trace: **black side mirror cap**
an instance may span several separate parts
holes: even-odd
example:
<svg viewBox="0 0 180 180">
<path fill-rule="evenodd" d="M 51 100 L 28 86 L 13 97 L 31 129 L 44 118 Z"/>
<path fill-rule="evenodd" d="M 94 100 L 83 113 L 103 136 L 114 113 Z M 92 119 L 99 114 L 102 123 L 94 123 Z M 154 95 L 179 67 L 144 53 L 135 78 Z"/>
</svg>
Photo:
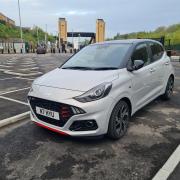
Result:
<svg viewBox="0 0 180 180">
<path fill-rule="evenodd" d="M 128 63 L 127 68 L 127 70 L 131 72 L 135 70 L 137 70 L 143 67 L 144 65 L 144 61 L 142 60 L 134 60 L 134 65 L 131 60 L 131 63 Z"/>
<path fill-rule="evenodd" d="M 171 50 L 167 50 L 167 56 L 171 57 L 172 55 L 172 51 Z"/>
<path fill-rule="evenodd" d="M 134 63 L 134 70 L 137 70 L 143 67 L 144 65 L 144 61 L 142 60 L 135 60 Z"/>
</svg>

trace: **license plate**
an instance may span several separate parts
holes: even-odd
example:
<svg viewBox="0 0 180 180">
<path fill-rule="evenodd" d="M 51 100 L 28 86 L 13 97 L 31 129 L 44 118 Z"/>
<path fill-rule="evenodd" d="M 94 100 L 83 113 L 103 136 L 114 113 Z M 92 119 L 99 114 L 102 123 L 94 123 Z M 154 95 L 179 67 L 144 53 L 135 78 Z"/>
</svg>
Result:
<svg viewBox="0 0 180 180">
<path fill-rule="evenodd" d="M 36 113 L 43 116 L 58 120 L 60 120 L 59 115 L 59 113 L 54 111 L 49 110 L 44 108 L 38 107 L 36 107 Z"/>
</svg>

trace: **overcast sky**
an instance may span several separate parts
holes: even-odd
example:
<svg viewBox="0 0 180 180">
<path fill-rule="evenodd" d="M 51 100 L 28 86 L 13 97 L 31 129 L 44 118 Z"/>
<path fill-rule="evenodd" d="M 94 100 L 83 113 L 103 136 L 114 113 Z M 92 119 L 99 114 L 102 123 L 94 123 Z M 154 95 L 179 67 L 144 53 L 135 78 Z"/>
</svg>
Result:
<svg viewBox="0 0 180 180">
<path fill-rule="evenodd" d="M 37 25 L 44 29 L 46 23 L 48 27 L 48 32 L 55 34 L 58 30 L 57 23 L 59 17 L 65 17 L 68 22 L 68 31 L 74 31 L 95 32 L 95 23 L 97 18 L 103 18 L 106 23 L 106 37 L 113 37 L 118 31 L 120 34 L 139 31 L 146 31 L 153 30 L 158 27 L 164 25 L 169 25 L 175 23 L 180 23 L 180 0 L 113 0 L 20 0 L 21 7 L 22 21 L 22 25 L 26 27 L 31 27 Z M 15 20 L 17 25 L 19 25 L 18 14 L 18 6 L 17 4 L 18 0 L 0 0 L 0 11 L 9 17 Z"/>
</svg>

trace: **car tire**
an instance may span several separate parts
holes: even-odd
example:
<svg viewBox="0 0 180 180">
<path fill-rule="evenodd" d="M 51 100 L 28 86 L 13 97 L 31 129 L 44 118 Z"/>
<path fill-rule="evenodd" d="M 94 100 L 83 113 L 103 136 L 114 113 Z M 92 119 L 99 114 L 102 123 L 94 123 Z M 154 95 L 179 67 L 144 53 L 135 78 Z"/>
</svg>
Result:
<svg viewBox="0 0 180 180">
<path fill-rule="evenodd" d="M 130 108 L 128 104 L 124 101 L 122 100 L 117 103 L 112 112 L 109 122 L 108 131 L 107 135 L 112 139 L 116 139 L 115 140 L 119 139 L 124 136 L 127 131 L 129 121 L 130 117 Z"/>
<path fill-rule="evenodd" d="M 173 93 L 174 84 L 174 80 L 173 76 L 170 76 L 167 83 L 165 92 L 162 96 L 162 99 L 167 100 L 169 100 L 171 97 Z"/>
</svg>

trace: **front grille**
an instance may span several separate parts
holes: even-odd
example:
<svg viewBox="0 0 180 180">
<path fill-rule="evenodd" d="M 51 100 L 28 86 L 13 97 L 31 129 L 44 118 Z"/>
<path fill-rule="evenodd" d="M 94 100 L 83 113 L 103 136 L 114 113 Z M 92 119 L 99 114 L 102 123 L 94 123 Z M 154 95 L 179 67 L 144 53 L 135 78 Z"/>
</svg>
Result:
<svg viewBox="0 0 180 180">
<path fill-rule="evenodd" d="M 40 120 L 45 122 L 56 126 L 63 127 L 66 123 L 73 115 L 85 113 L 82 109 L 69 105 L 57 102 L 52 101 L 39 98 L 35 97 L 33 97 L 29 96 L 28 98 L 32 109 L 34 113 L 37 117 Z M 39 107 L 43 108 L 57 112 L 59 112 L 60 118 L 60 120 L 56 120 L 36 113 L 36 106 Z"/>
</svg>

